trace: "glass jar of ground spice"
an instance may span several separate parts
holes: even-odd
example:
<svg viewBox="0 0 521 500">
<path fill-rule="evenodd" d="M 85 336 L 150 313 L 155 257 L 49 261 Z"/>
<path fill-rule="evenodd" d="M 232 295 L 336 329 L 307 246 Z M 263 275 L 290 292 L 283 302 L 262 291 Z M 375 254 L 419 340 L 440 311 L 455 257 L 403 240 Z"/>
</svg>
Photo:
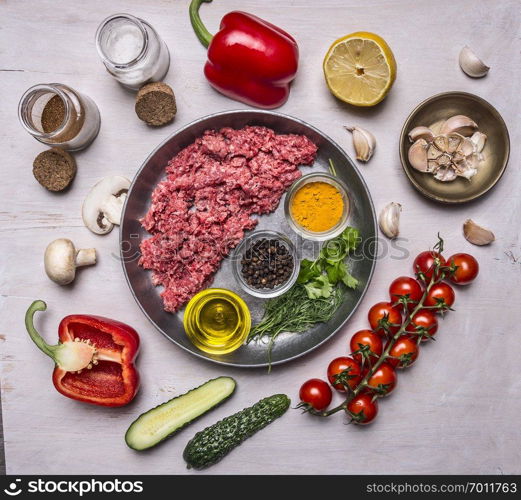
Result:
<svg viewBox="0 0 521 500">
<path fill-rule="evenodd" d="M 128 14 L 115 14 L 105 19 L 100 25 L 96 33 L 96 45 L 98 53 L 109 73 L 123 85 L 131 89 L 138 90 L 144 83 L 161 81 L 168 71 L 170 62 L 169 52 L 166 45 L 151 25 L 143 20 Z"/>
<path fill-rule="evenodd" d="M 338 236 L 347 226 L 350 206 L 346 185 L 339 179 L 327 173 L 311 173 L 302 177 L 292 185 L 285 199 L 285 214 L 288 223 L 293 230 L 304 238 L 317 241 L 324 241 Z"/>
<path fill-rule="evenodd" d="M 100 127 L 100 115 L 96 104 L 87 96 L 76 91 L 65 85 L 57 83 L 36 85 L 27 90 L 20 100 L 18 111 L 20 120 L 23 126 L 34 138 L 43 143 L 70 151 L 77 151 L 85 148 L 96 138 Z"/>
</svg>

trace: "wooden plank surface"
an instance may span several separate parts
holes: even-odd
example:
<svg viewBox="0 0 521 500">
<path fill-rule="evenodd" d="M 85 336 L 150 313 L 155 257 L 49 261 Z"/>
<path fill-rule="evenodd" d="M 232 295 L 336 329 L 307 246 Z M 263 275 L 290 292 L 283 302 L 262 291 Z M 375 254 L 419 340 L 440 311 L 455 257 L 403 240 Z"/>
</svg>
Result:
<svg viewBox="0 0 521 500">
<path fill-rule="evenodd" d="M 380 405 L 380 418 L 369 428 L 348 427 L 340 414 L 324 421 L 292 411 L 205 473 L 325 474 L 330 473 L 521 473 L 521 437 L 519 431 L 521 400 L 519 321 L 521 254 L 518 217 L 521 210 L 520 144 L 521 6 L 520 0 L 427 0 L 217 1 L 203 7 L 203 18 L 214 32 L 222 15 L 236 7 L 251 12 L 282 26 L 298 38 L 302 63 L 288 103 L 279 110 L 303 119 L 327 133 L 352 153 L 351 140 L 341 125 L 359 124 L 374 132 L 379 143 L 372 162 L 359 166 L 370 188 L 377 210 L 392 200 L 403 204 L 402 229 L 407 259 L 382 239 L 382 252 L 370 290 L 349 324 L 332 340 L 313 353 L 267 374 L 264 370 L 240 370 L 216 366 L 186 354 L 155 331 L 137 307 L 127 287 L 118 258 L 118 233 L 98 238 L 83 227 L 80 214 L 82 199 L 96 180 L 107 174 L 133 175 L 151 150 L 178 128 L 207 113 L 245 107 L 212 91 L 201 73 L 206 53 L 192 32 L 187 16 L 188 0 L 89 1 L 9 0 L 0 2 L 0 84 L 3 92 L 0 112 L 2 155 L 0 194 L 0 314 L 1 389 L 7 470 L 8 474 L 95 473 L 186 473 L 181 451 L 196 431 L 270 393 L 285 392 L 296 402 L 299 385 L 309 377 L 323 377 L 329 360 L 346 352 L 349 334 L 366 326 L 366 312 L 373 302 L 387 298 L 387 285 L 396 276 L 409 273 L 413 255 L 431 245 L 440 230 L 450 251 L 471 251 L 481 262 L 480 282 L 457 293 L 457 311 L 445 317 L 436 343 L 426 346 L 416 367 L 400 375 L 398 390 Z M 490 101 L 504 116 L 512 138 L 512 157 L 504 177 L 492 193 L 477 202 L 448 208 L 428 201 L 415 192 L 401 171 L 398 150 L 399 131 L 410 110 L 424 98 L 447 89 L 473 92 Z M 57 324 L 64 315 L 81 311 L 117 318 L 135 326 L 142 336 L 143 348 L 139 360 L 143 388 L 133 404 L 123 409 L 106 409 L 79 404 L 56 393 L 51 384 L 52 362 L 38 352 L 24 331 L 23 316 L 28 304 L 37 297 L 47 300 L 50 309 L 37 320 L 48 340 L 55 340 Z M 71 191 L 57 196 L 46 192 L 32 179 L 31 161 L 42 148 L 18 124 L 17 103 L 22 93 L 34 83 L 63 82 L 93 97 L 103 114 L 100 136 L 88 150 L 77 154 L 78 174 Z M 173 58 L 167 80 L 176 93 L 179 111 L 174 123 L 158 130 L 147 129 L 134 115 L 133 94 L 124 90 L 105 72 L 95 50 L 94 33 L 102 18 L 121 10 L 148 20 L 167 42 Z M 322 57 L 333 39 L 356 30 L 374 31 L 389 41 L 398 62 L 398 78 L 388 98 L 375 109 L 351 109 L 333 98 L 325 87 L 321 70 Z M 123 438 L 127 426 L 138 414 L 221 373 L 235 376 L 239 387 L 232 400 L 156 449 L 139 455 L 126 447 Z M 79 246 L 96 246 L 100 257 L 96 268 L 82 270 L 72 287 L 55 287 L 44 275 L 42 253 L 48 242 L 57 237 L 69 237 Z M 458 52 L 465 43 L 474 48 L 492 68 L 486 79 L 468 79 L 457 66 Z M 488 248 L 471 247 L 461 236 L 461 224 L 468 216 L 493 229 L 498 240 Z"/>
</svg>

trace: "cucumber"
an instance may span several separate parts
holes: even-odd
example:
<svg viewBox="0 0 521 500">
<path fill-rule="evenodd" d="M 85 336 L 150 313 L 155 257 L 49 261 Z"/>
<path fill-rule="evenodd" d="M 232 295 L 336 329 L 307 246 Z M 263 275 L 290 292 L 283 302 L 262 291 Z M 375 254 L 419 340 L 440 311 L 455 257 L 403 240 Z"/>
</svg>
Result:
<svg viewBox="0 0 521 500">
<path fill-rule="evenodd" d="M 290 406 L 290 400 L 285 394 L 277 394 L 261 400 L 252 406 L 222 420 L 198 433 L 194 437 L 187 445 L 183 453 L 183 457 L 187 463 L 188 468 L 202 469 L 218 462 L 227 454 L 245 440 L 284 414 Z"/>
<path fill-rule="evenodd" d="M 130 448 L 140 451 L 153 447 L 224 401 L 232 395 L 236 386 L 235 379 L 228 377 L 221 377 L 211 380 L 196 388 L 182 395 L 176 397 L 140 415 L 130 426 L 125 435 L 125 441 Z"/>
</svg>

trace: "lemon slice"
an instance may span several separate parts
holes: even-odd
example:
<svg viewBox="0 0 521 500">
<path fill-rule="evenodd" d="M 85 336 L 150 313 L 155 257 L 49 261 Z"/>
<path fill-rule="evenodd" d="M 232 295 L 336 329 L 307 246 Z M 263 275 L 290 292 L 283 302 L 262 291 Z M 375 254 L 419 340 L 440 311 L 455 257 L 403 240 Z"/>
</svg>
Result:
<svg viewBox="0 0 521 500">
<path fill-rule="evenodd" d="M 376 34 L 365 32 L 356 32 L 336 40 L 331 46 L 324 59 L 323 66 L 326 82 L 332 94 L 343 101 L 356 106 L 374 106 L 384 99 L 389 91 L 396 77 L 396 61 L 390 48 L 384 40 Z"/>
</svg>

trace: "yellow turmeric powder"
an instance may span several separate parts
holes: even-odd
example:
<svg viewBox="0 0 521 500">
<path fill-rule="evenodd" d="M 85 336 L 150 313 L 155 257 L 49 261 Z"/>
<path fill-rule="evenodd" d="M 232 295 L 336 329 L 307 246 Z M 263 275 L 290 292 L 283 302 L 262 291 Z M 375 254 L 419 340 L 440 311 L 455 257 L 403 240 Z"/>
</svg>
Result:
<svg viewBox="0 0 521 500">
<path fill-rule="evenodd" d="M 344 208 L 344 202 L 341 194 L 335 186 L 325 182 L 311 182 L 304 185 L 296 192 L 291 201 L 290 208 L 290 212 L 293 219 L 296 223 L 311 232 L 324 232 L 334 227 L 340 220 L 342 216 Z"/>
</svg>

